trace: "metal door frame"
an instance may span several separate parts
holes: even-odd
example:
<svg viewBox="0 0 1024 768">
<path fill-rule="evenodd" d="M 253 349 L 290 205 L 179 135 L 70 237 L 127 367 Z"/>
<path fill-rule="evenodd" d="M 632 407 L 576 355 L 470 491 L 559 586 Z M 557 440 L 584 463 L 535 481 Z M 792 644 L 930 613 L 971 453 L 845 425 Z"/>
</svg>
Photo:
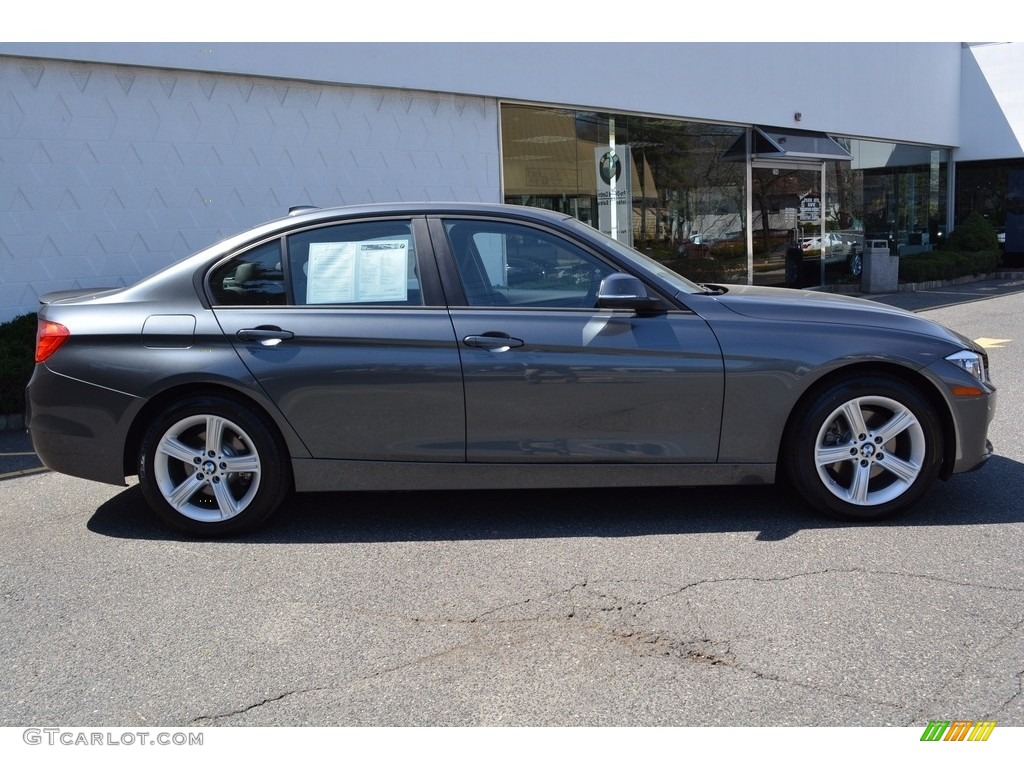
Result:
<svg viewBox="0 0 1024 768">
<path fill-rule="evenodd" d="M 820 175 L 819 192 L 821 199 L 821 209 L 819 219 L 819 236 L 822 247 L 819 256 L 819 285 L 825 285 L 825 255 L 824 251 L 825 239 L 826 160 L 763 159 L 750 157 L 749 151 L 751 139 L 748 130 L 748 159 L 746 173 L 746 229 L 747 251 L 747 285 L 753 285 L 753 202 L 753 168 L 776 168 L 790 170 L 818 171 Z"/>
</svg>

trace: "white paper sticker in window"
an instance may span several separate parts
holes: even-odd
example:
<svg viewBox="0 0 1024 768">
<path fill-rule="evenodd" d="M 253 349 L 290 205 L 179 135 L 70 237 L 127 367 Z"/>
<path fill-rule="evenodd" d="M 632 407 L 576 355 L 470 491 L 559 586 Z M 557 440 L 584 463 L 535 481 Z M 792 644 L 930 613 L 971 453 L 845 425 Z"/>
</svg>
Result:
<svg viewBox="0 0 1024 768">
<path fill-rule="evenodd" d="M 408 297 L 407 271 L 408 267 L 408 242 L 400 240 L 337 243 L 311 243 L 309 249 L 307 304 L 332 304 L 386 302 L 405 302 Z"/>
</svg>

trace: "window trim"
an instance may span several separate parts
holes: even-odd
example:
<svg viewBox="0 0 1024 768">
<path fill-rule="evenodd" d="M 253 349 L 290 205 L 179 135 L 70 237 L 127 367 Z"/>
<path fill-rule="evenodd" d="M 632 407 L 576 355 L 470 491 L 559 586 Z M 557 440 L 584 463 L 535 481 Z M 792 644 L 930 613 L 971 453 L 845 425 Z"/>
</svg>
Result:
<svg viewBox="0 0 1024 768">
<path fill-rule="evenodd" d="M 197 274 L 197 288 L 209 309 L 251 309 L 271 306 L 278 310 L 366 308 L 370 307 L 419 310 L 429 308 L 442 309 L 447 307 L 430 236 L 425 217 L 421 215 L 397 214 L 383 217 L 364 216 L 348 219 L 343 218 L 317 222 L 303 227 L 285 229 L 261 240 L 248 243 L 200 270 Z M 288 241 L 291 236 L 329 227 L 395 221 L 408 223 L 414 249 L 421 296 L 421 304 L 356 303 L 334 304 L 296 304 Z M 285 293 L 285 304 L 225 304 L 218 300 L 211 281 L 213 274 L 226 263 L 276 240 L 279 244 Z"/>
</svg>

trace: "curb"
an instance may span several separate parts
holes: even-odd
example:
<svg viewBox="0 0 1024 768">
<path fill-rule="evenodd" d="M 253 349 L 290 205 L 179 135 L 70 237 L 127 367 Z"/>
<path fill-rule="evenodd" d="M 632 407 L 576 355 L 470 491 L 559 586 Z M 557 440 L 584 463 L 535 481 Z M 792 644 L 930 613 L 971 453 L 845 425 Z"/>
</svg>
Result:
<svg viewBox="0 0 1024 768">
<path fill-rule="evenodd" d="M 17 470 L 0 474 L 0 481 L 22 477 L 38 474 L 50 471 L 45 467 L 34 467 L 32 468 Z"/>
</svg>

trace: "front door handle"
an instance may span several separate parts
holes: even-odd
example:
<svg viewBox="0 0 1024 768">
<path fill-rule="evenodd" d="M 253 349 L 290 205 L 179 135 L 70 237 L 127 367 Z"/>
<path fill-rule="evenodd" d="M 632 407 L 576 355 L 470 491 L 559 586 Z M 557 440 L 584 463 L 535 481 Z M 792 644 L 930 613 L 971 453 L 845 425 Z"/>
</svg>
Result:
<svg viewBox="0 0 1024 768">
<path fill-rule="evenodd" d="M 523 346 L 525 342 L 520 339 L 514 338 L 505 333 L 497 332 L 489 332 L 479 335 L 471 335 L 464 337 L 463 342 L 466 346 L 485 349 L 496 352 L 503 352 L 509 350 L 510 348 Z"/>
<path fill-rule="evenodd" d="M 276 326 L 271 326 L 267 325 L 249 329 L 241 329 L 235 335 L 240 339 L 246 341 L 258 341 L 265 346 L 275 346 L 284 340 L 288 340 L 294 337 L 293 333 Z"/>
</svg>

